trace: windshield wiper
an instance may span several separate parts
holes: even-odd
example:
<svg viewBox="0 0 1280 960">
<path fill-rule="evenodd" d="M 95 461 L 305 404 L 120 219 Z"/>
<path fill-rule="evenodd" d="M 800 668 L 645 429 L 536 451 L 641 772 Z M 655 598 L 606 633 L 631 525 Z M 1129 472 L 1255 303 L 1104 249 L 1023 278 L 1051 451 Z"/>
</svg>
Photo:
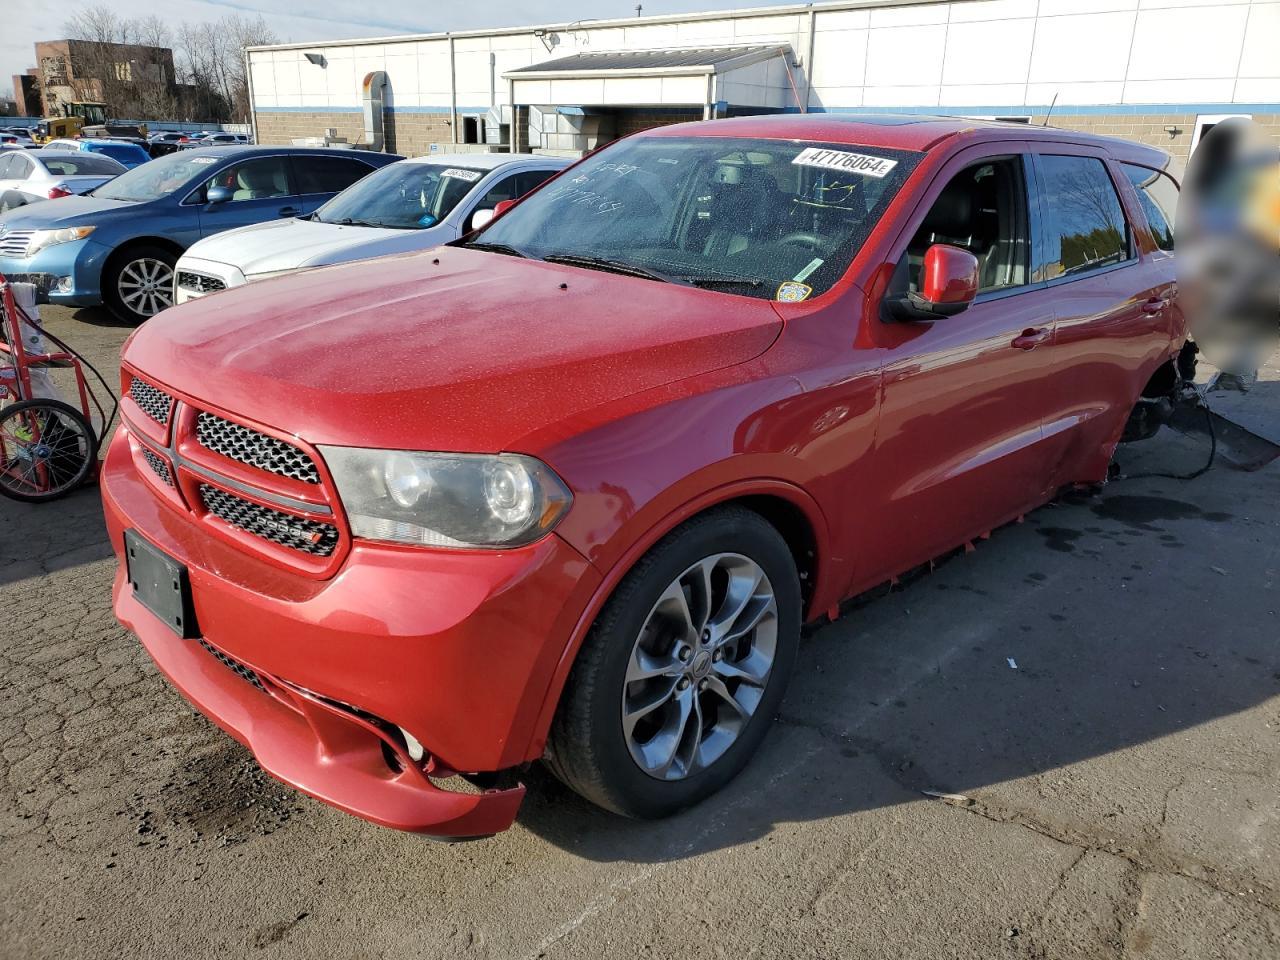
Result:
<svg viewBox="0 0 1280 960">
<path fill-rule="evenodd" d="M 457 246 L 488 251 L 500 254 L 514 256 L 522 258 L 531 259 L 531 255 L 513 246 L 503 243 L 471 241 L 473 242 L 458 243 Z"/>
<path fill-rule="evenodd" d="M 669 283 L 684 283 L 689 282 L 640 266 L 607 258 L 565 253 L 567 254 L 551 254 L 541 258 L 546 262 L 582 267 Z"/>
<path fill-rule="evenodd" d="M 332 221 L 323 221 L 336 225 L 350 225 L 366 227 L 381 227 L 382 224 L 375 222 L 366 220 L 349 218 L 350 217 Z"/>
</svg>

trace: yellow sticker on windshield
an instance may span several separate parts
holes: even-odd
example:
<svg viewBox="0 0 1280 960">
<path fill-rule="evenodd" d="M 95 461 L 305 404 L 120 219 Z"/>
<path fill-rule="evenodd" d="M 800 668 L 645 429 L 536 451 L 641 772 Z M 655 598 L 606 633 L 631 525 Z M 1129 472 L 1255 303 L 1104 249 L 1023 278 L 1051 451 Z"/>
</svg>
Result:
<svg viewBox="0 0 1280 960">
<path fill-rule="evenodd" d="M 775 298 L 778 302 L 789 303 L 796 303 L 804 301 L 812 294 L 813 290 L 808 284 L 792 281 L 788 281 L 783 283 L 778 287 Z"/>
</svg>

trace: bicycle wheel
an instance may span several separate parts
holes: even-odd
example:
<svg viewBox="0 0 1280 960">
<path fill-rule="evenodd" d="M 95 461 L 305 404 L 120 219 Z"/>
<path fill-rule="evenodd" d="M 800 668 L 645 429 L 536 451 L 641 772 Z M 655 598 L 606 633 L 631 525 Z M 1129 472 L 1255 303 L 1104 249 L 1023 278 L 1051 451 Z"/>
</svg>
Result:
<svg viewBox="0 0 1280 960">
<path fill-rule="evenodd" d="M 97 439 L 89 423 L 79 411 L 60 401 L 45 399 L 32 399 L 15 403 L 0 410 L 0 494 L 24 502 L 42 502 L 62 496 L 82 484 L 89 475 L 97 455 Z"/>
</svg>

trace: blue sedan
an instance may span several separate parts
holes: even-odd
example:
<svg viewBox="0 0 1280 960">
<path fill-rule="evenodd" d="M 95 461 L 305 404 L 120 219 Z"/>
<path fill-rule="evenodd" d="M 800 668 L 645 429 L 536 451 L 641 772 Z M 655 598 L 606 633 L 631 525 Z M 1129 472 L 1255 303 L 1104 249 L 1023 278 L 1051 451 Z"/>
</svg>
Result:
<svg viewBox="0 0 1280 960">
<path fill-rule="evenodd" d="M 53 303 L 80 306 L 105 304 L 117 317 L 132 323 L 141 322 L 173 303 L 173 267 L 182 252 L 197 240 L 229 229 L 281 218 L 309 215 L 337 192 L 400 156 L 352 150 L 250 146 L 208 148 L 171 154 L 132 169 L 82 197 L 66 197 L 54 203 L 37 204 L 0 214 L 0 275 L 39 284 Z"/>
</svg>

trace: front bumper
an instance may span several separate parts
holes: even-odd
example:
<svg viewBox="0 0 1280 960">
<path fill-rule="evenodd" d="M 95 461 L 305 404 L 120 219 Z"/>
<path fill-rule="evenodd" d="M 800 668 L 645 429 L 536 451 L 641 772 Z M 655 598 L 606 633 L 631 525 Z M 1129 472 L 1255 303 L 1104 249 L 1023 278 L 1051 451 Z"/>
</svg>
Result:
<svg viewBox="0 0 1280 960">
<path fill-rule="evenodd" d="M 111 249 L 90 239 L 85 239 L 45 247 L 32 258 L 0 257 L 0 273 L 12 280 L 20 278 L 36 284 L 51 303 L 73 306 L 88 306 L 101 304 L 101 273 Z"/>
<path fill-rule="evenodd" d="M 209 534 L 179 510 L 160 500 L 135 470 L 126 428 L 118 430 L 101 472 L 104 508 L 113 549 L 122 556 L 124 530 L 134 530 L 187 567 L 201 640 L 181 640 L 135 599 L 121 570 L 113 591 L 115 614 L 140 640 L 163 672 L 193 704 L 253 752 L 265 771 L 318 799 L 383 826 L 453 838 L 490 834 L 509 827 L 523 797 L 523 787 L 478 793 L 453 792 L 433 782 L 456 771 L 479 773 L 505 770 L 530 760 L 537 717 L 571 630 L 600 580 L 586 560 L 554 535 L 524 549 L 500 552 L 434 551 L 356 542 L 337 574 L 324 582 L 293 573 Z M 407 729 L 428 751 L 424 763 L 414 763 L 395 728 Z"/>
</svg>

